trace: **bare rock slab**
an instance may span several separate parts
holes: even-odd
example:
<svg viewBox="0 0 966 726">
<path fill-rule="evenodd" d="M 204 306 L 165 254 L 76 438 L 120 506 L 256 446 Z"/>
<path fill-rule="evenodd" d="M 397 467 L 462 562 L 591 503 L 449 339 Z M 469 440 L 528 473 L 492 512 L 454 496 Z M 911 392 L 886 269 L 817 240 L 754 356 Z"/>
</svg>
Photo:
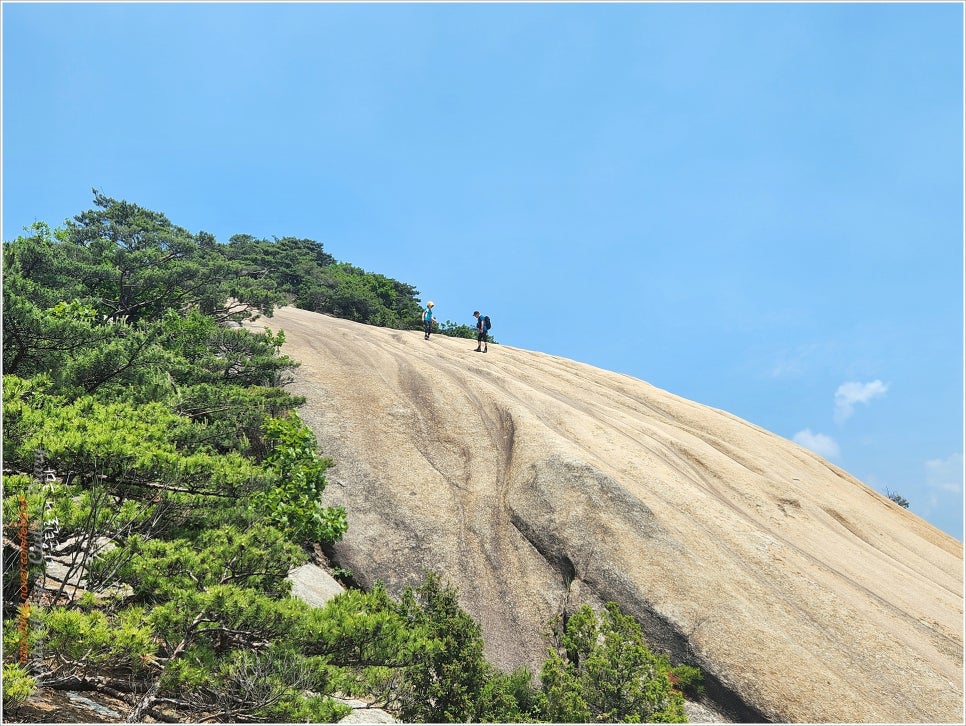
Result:
<svg viewBox="0 0 966 726">
<path fill-rule="evenodd" d="M 689 401 L 635 379 L 550 355 L 502 345 L 492 347 L 486 357 L 467 354 L 466 341 L 439 336 L 427 347 L 420 333 L 372 327 L 286 307 L 258 323 L 285 330 L 284 352 L 303 363 L 291 388 L 308 399 L 300 414 L 318 437 L 321 451 L 335 461 L 324 503 L 345 506 L 351 526 L 333 554 L 364 586 L 381 579 L 392 594 L 419 581 L 426 570 L 438 571 L 460 589 L 462 606 L 482 625 L 488 659 L 503 668 L 538 667 L 545 656 L 547 624 L 560 613 L 613 600 L 641 621 L 653 646 L 706 672 L 709 696 L 718 712 L 733 720 L 828 723 L 963 723 L 963 545 L 812 452 L 726 412 Z"/>
</svg>

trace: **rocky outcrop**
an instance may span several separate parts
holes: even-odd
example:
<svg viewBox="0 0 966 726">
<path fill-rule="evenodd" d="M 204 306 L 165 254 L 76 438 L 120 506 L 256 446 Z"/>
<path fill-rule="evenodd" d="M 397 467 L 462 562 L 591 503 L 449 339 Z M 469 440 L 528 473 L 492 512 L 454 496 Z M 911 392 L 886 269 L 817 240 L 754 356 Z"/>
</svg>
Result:
<svg viewBox="0 0 966 726">
<path fill-rule="evenodd" d="M 401 723 L 396 718 L 384 710 L 379 708 L 372 708 L 364 701 L 358 699 L 342 698 L 335 697 L 336 700 L 353 709 L 337 723 L 348 724 L 382 724 Z"/>
<path fill-rule="evenodd" d="M 582 603 L 617 602 L 641 621 L 653 645 L 705 671 L 716 708 L 737 720 L 796 722 L 963 722 L 963 545 L 818 456 L 730 414 L 688 401 L 636 379 L 532 351 L 491 344 L 487 356 L 470 352 L 475 342 L 376 328 L 285 307 L 257 324 L 286 330 L 285 352 L 302 362 L 291 388 L 308 399 L 300 414 L 315 431 L 324 454 L 335 459 L 325 503 L 346 506 L 351 529 L 331 554 L 365 586 L 381 579 L 393 593 L 420 580 L 425 570 L 438 570 L 460 588 L 462 605 L 481 623 L 489 659 L 502 667 L 537 666 L 545 657 L 547 622 Z"/>
<path fill-rule="evenodd" d="M 291 595 L 302 600 L 312 607 L 323 607 L 332 598 L 344 591 L 342 585 L 331 576 L 324 568 L 312 562 L 308 562 L 289 571 L 287 578 L 292 584 Z"/>
</svg>

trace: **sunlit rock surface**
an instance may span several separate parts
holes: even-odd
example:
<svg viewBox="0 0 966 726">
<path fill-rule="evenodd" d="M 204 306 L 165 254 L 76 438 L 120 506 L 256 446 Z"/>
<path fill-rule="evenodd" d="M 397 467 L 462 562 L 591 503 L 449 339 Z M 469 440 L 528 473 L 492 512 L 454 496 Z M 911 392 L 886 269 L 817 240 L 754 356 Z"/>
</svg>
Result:
<svg viewBox="0 0 966 726">
<path fill-rule="evenodd" d="M 545 656 L 547 625 L 559 612 L 614 600 L 641 621 L 653 646 L 706 671 L 713 704 L 732 719 L 792 722 L 963 722 L 963 545 L 813 453 L 734 416 L 684 399 L 636 379 L 538 352 L 491 344 L 486 355 L 472 352 L 475 341 L 376 328 L 286 307 L 251 326 L 285 329 L 285 352 L 303 363 L 289 389 L 309 399 L 299 413 L 316 433 L 322 452 L 335 460 L 324 502 L 347 507 L 350 529 L 333 556 L 365 585 L 381 579 L 392 593 L 420 581 L 425 570 L 438 570 L 461 591 L 461 603 L 482 626 L 489 660 L 502 667 L 539 666 Z"/>
</svg>

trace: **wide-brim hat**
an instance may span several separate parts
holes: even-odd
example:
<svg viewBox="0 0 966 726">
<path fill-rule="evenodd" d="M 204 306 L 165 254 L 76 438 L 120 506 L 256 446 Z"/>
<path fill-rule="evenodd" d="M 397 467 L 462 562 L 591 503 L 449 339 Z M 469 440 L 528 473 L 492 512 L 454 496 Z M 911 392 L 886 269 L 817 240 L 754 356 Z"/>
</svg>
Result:
<svg viewBox="0 0 966 726">
<path fill-rule="evenodd" d="M 430 301 L 428 302 L 427 303 L 427 307 L 434 307 L 435 305 L 435 303 L 431 301 Z"/>
</svg>

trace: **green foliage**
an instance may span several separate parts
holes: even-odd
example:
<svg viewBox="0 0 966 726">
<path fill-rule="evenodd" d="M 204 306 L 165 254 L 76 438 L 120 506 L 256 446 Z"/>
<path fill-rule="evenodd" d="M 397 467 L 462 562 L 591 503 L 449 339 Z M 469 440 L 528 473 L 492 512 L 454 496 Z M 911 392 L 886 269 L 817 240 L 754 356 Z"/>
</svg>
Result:
<svg viewBox="0 0 966 726">
<path fill-rule="evenodd" d="M 296 415 L 285 418 L 269 419 L 265 424 L 266 439 L 274 444 L 271 452 L 263 464 L 270 477 L 271 485 L 252 494 L 251 509 L 296 540 L 329 543 L 340 539 L 348 527 L 344 507 L 323 507 L 321 498 L 327 483 L 324 473 L 332 463 L 331 459 L 318 457 L 314 435 Z"/>
<path fill-rule="evenodd" d="M 193 598 L 208 598 L 215 586 L 229 584 L 254 590 L 274 598 L 284 597 L 289 591 L 288 582 L 284 579 L 289 569 L 303 563 L 306 557 L 297 545 L 285 539 L 280 532 L 264 522 L 256 522 L 245 528 L 229 525 L 199 533 L 196 537 L 181 537 L 171 540 L 145 540 L 139 537 L 131 537 L 125 547 L 128 558 L 120 571 L 121 580 L 131 586 L 137 599 L 145 603 L 183 601 Z M 110 552 L 101 559 L 109 560 L 120 556 Z"/>
<path fill-rule="evenodd" d="M 5 373 L 27 376 L 43 373 L 60 374 L 60 368 L 76 354 L 108 342 L 114 336 L 117 326 L 100 324 L 86 314 L 92 310 L 75 299 L 76 307 L 48 307 L 29 299 L 27 288 L 37 289 L 36 283 L 24 280 L 9 261 L 13 256 L 5 244 L 4 248 L 3 323 L 3 369 Z"/>
<path fill-rule="evenodd" d="M 232 284 L 246 277 L 244 269 L 226 258 L 205 232 L 195 236 L 171 223 L 164 215 L 125 201 L 112 199 L 94 190 L 94 202 L 97 208 L 80 214 L 67 224 L 66 241 L 76 249 L 88 252 L 89 264 L 85 271 L 98 310 L 110 319 L 124 320 L 129 324 L 158 319 L 170 308 L 184 312 L 196 308 L 206 314 L 221 318 L 231 316 L 226 300 L 236 296 L 240 287 Z M 268 289 L 254 296 L 258 305 L 269 314 L 276 297 Z M 245 292 L 256 292 L 249 286 L 244 286 Z"/>
<path fill-rule="evenodd" d="M 684 664 L 680 664 L 671 668 L 671 680 L 673 685 L 684 694 L 694 699 L 700 698 L 704 693 L 703 674 L 700 668 L 695 667 Z"/>
<path fill-rule="evenodd" d="M 887 497 L 892 501 L 904 508 L 908 509 L 910 505 L 909 501 L 898 493 L 894 492 L 887 488 Z"/>
<path fill-rule="evenodd" d="M 2 671 L 2 706 L 4 711 L 13 711 L 19 706 L 26 702 L 36 687 L 36 680 L 30 676 L 24 667 L 16 663 L 4 663 Z"/>
<path fill-rule="evenodd" d="M 444 722 L 475 720 L 477 699 L 486 681 L 487 672 L 480 626 L 460 608 L 457 589 L 443 583 L 439 575 L 430 573 L 418 588 L 407 587 L 400 599 L 398 610 L 410 625 L 423 633 L 426 641 L 408 671 L 409 687 L 401 697 L 401 716 L 404 721 Z"/>
<path fill-rule="evenodd" d="M 323 609 L 313 610 L 308 616 L 299 637 L 306 645 L 307 652 L 323 656 L 327 663 L 360 671 L 371 666 L 397 668 L 409 664 L 418 646 L 419 636 L 399 610 L 380 582 L 368 591 L 350 589 L 331 599 Z"/>
<path fill-rule="evenodd" d="M 300 365 L 279 352 L 285 340 L 284 330 L 273 334 L 267 327 L 261 335 L 245 329 L 219 325 L 214 319 L 195 309 L 184 313 L 169 309 L 158 324 L 168 358 L 167 363 L 173 384 L 177 387 L 187 384 L 205 383 L 242 386 L 276 386 L 288 380 L 286 373 Z"/>
<path fill-rule="evenodd" d="M 329 688 L 324 669 L 314 660 L 287 646 L 274 645 L 265 650 L 235 649 L 220 654 L 208 644 L 193 645 L 166 673 L 163 682 L 164 691 L 179 694 L 179 699 L 208 714 L 209 718 L 224 722 L 255 720 L 279 723 L 323 723 L 336 722 L 351 710 L 327 696 L 312 694 Z"/>
<path fill-rule="evenodd" d="M 602 613 L 596 613 L 588 606 L 582 607 L 567 620 L 565 627 L 556 633 L 563 653 L 552 651 L 541 669 L 542 689 L 547 698 L 549 720 L 556 722 L 686 722 L 682 695 L 673 689 L 669 679 L 670 665 L 665 657 L 654 656 L 646 644 L 640 626 L 632 617 L 622 614 L 616 603 L 609 603 Z"/>
<path fill-rule="evenodd" d="M 215 713 L 221 721 L 256 717 L 269 720 L 300 714 L 327 718 L 342 714 L 343 709 L 331 700 L 316 696 L 306 697 L 305 691 L 326 688 L 324 669 L 303 652 L 296 635 L 304 633 L 309 606 L 288 596 L 291 584 L 284 578 L 290 569 L 306 560 L 301 549 L 263 521 L 245 528 L 226 526 L 190 537 L 166 540 L 129 539 L 124 549 L 130 554 L 120 565 L 120 579 L 132 587 L 134 599 L 148 608 L 144 619 L 163 647 L 159 655 L 168 660 L 160 676 L 160 693 L 175 696 L 196 712 Z M 104 556 L 106 562 L 120 549 Z"/>
<path fill-rule="evenodd" d="M 28 655 L 34 652 L 35 648 L 43 639 L 40 627 L 34 627 L 39 625 L 38 616 L 40 609 L 29 604 L 21 604 L 17 597 L 17 606 L 11 610 L 10 617 L 3 618 L 3 652 L 8 661 L 13 661 L 15 657 L 20 657 L 19 648 L 23 644 L 22 633 L 20 627 L 22 622 L 26 622 L 30 626 L 27 631 L 27 637 Z"/>
<path fill-rule="evenodd" d="M 323 245 L 312 240 L 287 237 L 271 241 L 255 239 L 249 235 L 233 235 L 226 246 L 226 257 L 244 264 L 250 275 L 270 279 L 278 291 L 297 304 L 304 298 L 323 269 L 335 263 L 335 259 L 323 250 Z"/>
<path fill-rule="evenodd" d="M 3 372 L 27 376 L 55 369 L 64 357 L 105 336 L 96 329 L 96 317 L 89 314 L 94 308 L 92 298 L 84 288 L 77 271 L 88 257 L 81 250 L 80 260 L 74 250 L 64 243 L 62 230 L 54 234 L 46 224 L 34 223 L 30 237 L 21 237 L 3 245 Z"/>
<path fill-rule="evenodd" d="M 328 601 L 325 608 L 311 611 L 296 636 L 310 654 L 317 655 L 329 668 L 329 685 L 347 694 L 371 697 L 409 722 L 524 722 L 538 720 L 545 708 L 543 694 L 533 688 L 528 671 L 521 669 L 509 674 L 500 673 L 485 661 L 480 626 L 459 606 L 457 588 L 444 584 L 438 574 L 428 573 L 418 587 L 407 587 L 398 600 L 393 600 L 379 582 L 368 592 L 349 590 Z"/>
<path fill-rule="evenodd" d="M 488 677 L 481 690 L 477 703 L 476 720 L 481 723 L 532 723 L 544 720 L 548 707 L 546 695 L 533 687 L 531 673 L 523 667 L 510 673 L 501 673 L 490 667 Z"/>
<path fill-rule="evenodd" d="M 451 337 L 470 339 L 476 341 L 478 334 L 477 328 L 468 325 L 457 323 L 448 320 L 439 326 L 437 333 Z M 498 343 L 492 335 L 488 333 L 488 343 Z"/>
<path fill-rule="evenodd" d="M 251 318 L 258 307 L 268 315 L 281 299 L 273 285 L 249 275 L 244 266 L 227 258 L 204 232 L 195 236 L 171 224 L 164 215 L 95 192 L 95 208 L 79 215 L 64 228 L 53 231 L 43 223 L 34 224 L 29 235 L 4 244 L 3 372 L 28 377 L 50 371 L 63 385 L 90 394 L 108 384 L 120 385 L 141 384 L 162 355 L 158 340 L 163 330 L 162 319 L 171 313 L 188 314 L 194 310 L 218 322 Z"/>
<path fill-rule="evenodd" d="M 150 684 L 181 689 L 175 678 L 190 654 L 208 653 L 200 691 L 187 690 L 199 712 L 233 702 L 232 717 L 331 719 L 346 710 L 325 697 L 308 695 L 288 678 L 294 673 L 313 674 L 306 687 L 321 687 L 324 668 L 299 652 L 289 635 L 305 618 L 306 605 L 292 605 L 286 573 L 306 559 L 300 545 L 304 540 L 331 541 L 345 532 L 345 514 L 319 505 L 329 461 L 318 456 L 312 436 L 290 411 L 304 400 L 280 390 L 296 362 L 281 354 L 284 333 L 258 334 L 227 324 L 254 316 L 256 304 L 267 314 L 282 297 L 273 283 L 228 257 L 209 234 L 192 235 L 153 212 L 96 194 L 95 208 L 57 231 L 38 223 L 25 236 L 4 245 L 4 335 L 3 440 L 5 468 L 21 473 L 5 475 L 4 525 L 16 527 L 21 495 L 26 497 L 32 536 L 45 518 L 57 518 L 56 544 L 111 541 L 111 549 L 80 548 L 73 561 L 93 591 L 77 596 L 61 589 L 62 606 L 37 611 L 29 631 L 31 652 L 40 647 L 46 668 L 57 678 L 97 676 L 99 682 L 128 681 L 145 692 Z M 30 477 L 38 451 L 58 478 L 40 485 Z M 284 668 L 263 663 L 265 651 L 291 653 Z M 5 641 L 19 635 L 5 626 Z"/>
<path fill-rule="evenodd" d="M 55 393 L 48 379 L 41 377 L 29 380 L 6 375 L 3 388 L 4 411 L 3 445 L 5 463 L 22 471 L 32 469 L 35 453 L 44 449 L 48 464 L 57 471 L 70 472 L 75 480 L 89 485 L 94 481 L 107 481 L 118 486 L 143 487 L 163 482 L 225 496 L 260 477 L 260 469 L 237 452 L 217 454 L 202 446 L 193 450 L 178 447 L 178 438 L 190 439 L 183 431 L 200 426 L 178 415 L 162 404 L 103 403 L 89 395 L 70 402 Z"/>
<path fill-rule="evenodd" d="M 58 654 L 62 663 L 71 663 L 71 675 L 88 675 L 109 667 L 112 672 L 122 671 L 132 673 L 143 671 L 154 657 L 157 647 L 152 630 L 146 623 L 144 609 L 140 607 L 130 607 L 111 617 L 98 610 L 85 612 L 63 608 L 53 608 L 42 613 L 40 617 L 43 629 L 44 648 Z"/>
<path fill-rule="evenodd" d="M 29 523 L 39 521 L 39 517 L 43 509 L 43 502 L 42 495 L 38 487 L 32 486 L 32 477 L 22 474 L 12 474 L 3 476 L 3 526 L 5 534 L 12 540 L 17 540 L 16 530 L 20 513 L 20 497 L 24 496 L 27 502 L 27 515 Z"/>
<path fill-rule="evenodd" d="M 421 307 L 417 299 L 418 291 L 412 286 L 376 273 L 371 273 L 348 263 L 340 262 L 324 251 L 322 245 L 311 240 L 286 237 L 272 241 L 256 239 L 248 235 L 234 235 L 226 247 L 225 254 L 229 259 L 245 265 L 252 275 L 261 276 L 297 307 L 373 325 L 402 329 L 417 329 L 421 327 L 420 318 Z"/>
<path fill-rule="evenodd" d="M 455 323 L 449 320 L 447 320 L 439 326 L 438 333 L 452 337 L 464 338 L 476 340 L 477 336 L 477 332 L 475 328 L 468 325 Z"/>
<path fill-rule="evenodd" d="M 339 263 L 328 268 L 315 293 L 315 304 L 336 316 L 370 324 L 386 327 L 412 329 L 421 327 L 420 321 L 421 309 L 415 298 L 416 290 L 412 287 L 375 273 L 370 273 L 347 263 Z"/>
<path fill-rule="evenodd" d="M 209 450 L 223 454 L 233 451 L 252 459 L 261 460 L 267 456 L 269 446 L 263 427 L 267 418 L 278 418 L 304 402 L 303 398 L 290 395 L 280 388 L 257 386 L 241 386 L 200 383 L 181 387 L 169 402 L 172 410 L 195 425 L 182 427 L 172 433 L 172 438 L 178 447 L 190 450 Z"/>
<path fill-rule="evenodd" d="M 270 707 L 264 707 L 256 711 L 256 715 L 272 723 L 307 723 L 311 724 L 330 723 L 337 723 L 351 711 L 350 707 L 340 703 L 327 696 L 296 692 L 290 688 L 285 698 L 281 698 Z"/>
<path fill-rule="evenodd" d="M 256 335 L 246 330 L 226 328 L 217 328 L 208 340 L 209 354 L 203 363 L 205 375 L 197 376 L 195 380 L 209 379 L 215 382 L 244 386 L 277 386 L 290 380 L 282 374 L 298 365 L 286 356 L 280 356 L 278 352 L 285 340 L 284 331 L 273 334 L 267 327 L 262 334 Z"/>
</svg>

